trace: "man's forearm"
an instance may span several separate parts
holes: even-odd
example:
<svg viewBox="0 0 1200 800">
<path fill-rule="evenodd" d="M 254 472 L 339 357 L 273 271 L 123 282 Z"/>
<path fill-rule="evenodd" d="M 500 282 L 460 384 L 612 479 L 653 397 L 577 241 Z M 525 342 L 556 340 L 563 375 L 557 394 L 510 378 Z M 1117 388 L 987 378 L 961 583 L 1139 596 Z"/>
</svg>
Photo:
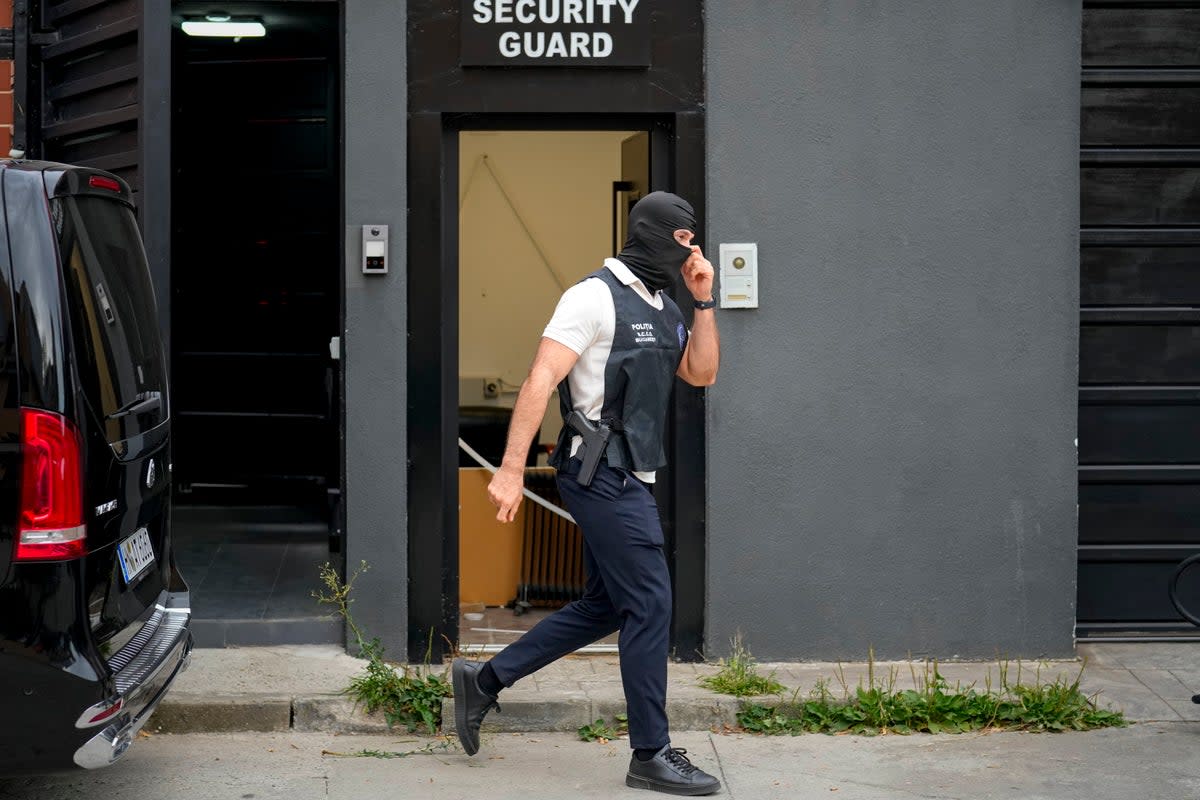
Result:
<svg viewBox="0 0 1200 800">
<path fill-rule="evenodd" d="M 693 326 L 687 348 L 688 370 L 692 376 L 707 385 L 714 384 L 719 367 L 720 355 L 720 341 L 714 310 L 697 310 L 694 316 Z"/>
<path fill-rule="evenodd" d="M 540 429 L 546 410 L 553 384 L 548 382 L 537 372 L 530 374 L 523 383 L 516 401 L 510 423 L 507 442 L 502 467 L 511 470 L 523 470 L 526 463 L 527 456 L 534 437 Z"/>
</svg>

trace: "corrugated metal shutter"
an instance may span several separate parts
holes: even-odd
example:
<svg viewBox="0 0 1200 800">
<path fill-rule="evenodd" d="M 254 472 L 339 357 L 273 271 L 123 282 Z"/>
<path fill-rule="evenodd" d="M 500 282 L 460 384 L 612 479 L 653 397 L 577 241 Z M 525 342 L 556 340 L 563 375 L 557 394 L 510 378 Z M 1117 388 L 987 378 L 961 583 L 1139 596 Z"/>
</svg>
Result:
<svg viewBox="0 0 1200 800">
<path fill-rule="evenodd" d="M 1200 2 L 1084 2 L 1081 138 L 1081 303 L 1079 450 L 1080 467 L 1079 634 L 1085 635 L 1119 631 L 1148 633 L 1189 629 L 1168 601 L 1167 583 L 1174 564 L 1200 549 L 1200 18 Z M 1199 585 L 1188 590 L 1189 607 L 1200 608 Z"/>
</svg>

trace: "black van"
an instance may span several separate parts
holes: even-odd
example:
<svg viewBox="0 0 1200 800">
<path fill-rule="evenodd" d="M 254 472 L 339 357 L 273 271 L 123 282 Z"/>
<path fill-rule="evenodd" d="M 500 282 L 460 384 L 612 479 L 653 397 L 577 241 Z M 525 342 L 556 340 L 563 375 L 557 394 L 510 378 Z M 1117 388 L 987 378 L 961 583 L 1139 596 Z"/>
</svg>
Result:
<svg viewBox="0 0 1200 800">
<path fill-rule="evenodd" d="M 107 173 L 56 164 L 0 160 L 0 647 L 0 774 L 103 767 L 119 759 L 191 656 L 189 595 L 173 563 L 170 534 L 170 420 L 167 378 L 152 286 L 127 184 Z"/>
</svg>

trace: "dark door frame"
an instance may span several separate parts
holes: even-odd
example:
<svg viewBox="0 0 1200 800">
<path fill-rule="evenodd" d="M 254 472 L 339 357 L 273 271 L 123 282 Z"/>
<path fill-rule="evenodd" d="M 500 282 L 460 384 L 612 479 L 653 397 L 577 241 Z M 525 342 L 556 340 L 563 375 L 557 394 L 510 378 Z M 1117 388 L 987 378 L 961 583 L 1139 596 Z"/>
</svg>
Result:
<svg viewBox="0 0 1200 800">
<path fill-rule="evenodd" d="M 411 201 L 408 234 L 408 415 L 409 449 L 408 601 L 409 605 L 408 651 L 410 660 L 419 660 L 428 652 L 435 663 L 458 642 L 459 562 L 457 454 L 458 402 L 458 135 L 461 130 L 646 130 L 651 133 L 651 188 L 672 190 L 692 201 L 700 221 L 705 219 L 703 114 L 697 111 L 656 114 L 458 114 L 430 111 L 410 113 L 408 131 L 408 195 Z M 705 392 L 677 381 L 668 443 L 670 467 L 662 471 L 656 493 L 662 514 L 674 592 L 672 646 L 675 657 L 687 661 L 703 659 L 704 645 L 706 505 Z"/>
</svg>

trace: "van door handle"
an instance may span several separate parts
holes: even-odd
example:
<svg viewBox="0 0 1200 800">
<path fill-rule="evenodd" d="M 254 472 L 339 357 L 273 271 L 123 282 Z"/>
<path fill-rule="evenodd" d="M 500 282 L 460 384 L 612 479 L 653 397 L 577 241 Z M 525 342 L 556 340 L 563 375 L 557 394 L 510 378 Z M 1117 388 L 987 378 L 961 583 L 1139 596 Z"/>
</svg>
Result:
<svg viewBox="0 0 1200 800">
<path fill-rule="evenodd" d="M 133 401 L 121 407 L 106 417 L 109 421 L 132 415 L 146 413 L 152 410 L 158 410 L 162 408 L 161 391 L 151 391 L 138 394 Z"/>
</svg>

